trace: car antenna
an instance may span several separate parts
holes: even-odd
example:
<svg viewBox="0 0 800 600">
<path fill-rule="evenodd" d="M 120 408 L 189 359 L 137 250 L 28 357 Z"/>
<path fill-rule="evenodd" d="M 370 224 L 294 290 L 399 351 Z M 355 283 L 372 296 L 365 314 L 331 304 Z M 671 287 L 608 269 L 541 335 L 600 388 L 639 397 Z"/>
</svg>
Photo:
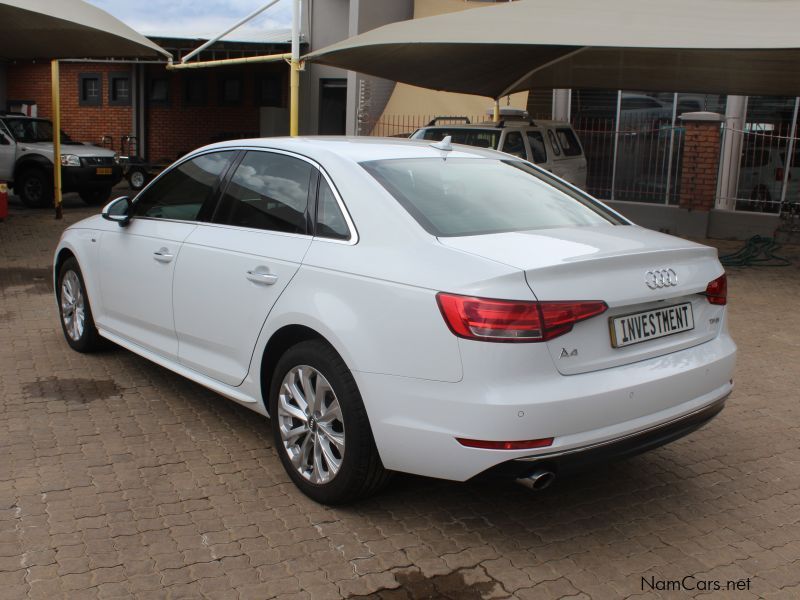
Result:
<svg viewBox="0 0 800 600">
<path fill-rule="evenodd" d="M 439 142 L 430 145 L 432 147 L 442 151 L 452 151 L 453 149 L 451 142 L 452 140 L 452 135 L 447 135 Z"/>
</svg>

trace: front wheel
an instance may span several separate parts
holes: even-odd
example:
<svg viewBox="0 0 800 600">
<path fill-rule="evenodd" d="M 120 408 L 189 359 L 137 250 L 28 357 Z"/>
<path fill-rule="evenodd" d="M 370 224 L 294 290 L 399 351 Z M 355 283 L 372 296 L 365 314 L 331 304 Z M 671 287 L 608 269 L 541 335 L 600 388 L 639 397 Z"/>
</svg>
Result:
<svg viewBox="0 0 800 600">
<path fill-rule="evenodd" d="M 62 329 L 67 342 L 72 349 L 84 353 L 96 351 L 105 347 L 104 340 L 100 336 L 96 329 L 82 274 L 77 261 L 74 257 L 69 257 L 63 264 L 59 272 L 56 291 L 61 320 Z"/>
<path fill-rule="evenodd" d="M 286 471 L 300 490 L 312 499 L 325 504 L 340 504 L 368 496 L 382 487 L 389 477 L 379 458 L 361 396 L 350 371 L 332 347 L 319 339 L 299 343 L 288 350 L 277 364 L 270 385 L 269 410 L 275 447 Z"/>
<path fill-rule="evenodd" d="M 52 204 L 54 200 L 52 178 L 42 168 L 28 168 L 21 173 L 18 179 L 15 183 L 15 190 L 19 196 L 23 204 L 30 208 L 42 208 Z"/>
</svg>

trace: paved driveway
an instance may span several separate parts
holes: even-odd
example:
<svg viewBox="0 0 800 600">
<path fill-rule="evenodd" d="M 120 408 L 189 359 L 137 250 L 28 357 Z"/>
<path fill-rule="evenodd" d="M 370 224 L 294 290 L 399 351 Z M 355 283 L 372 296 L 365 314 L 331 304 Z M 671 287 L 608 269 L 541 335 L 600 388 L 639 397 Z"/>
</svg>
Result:
<svg viewBox="0 0 800 600">
<path fill-rule="evenodd" d="M 265 419 L 124 350 L 86 357 L 69 350 L 59 328 L 50 282 L 51 253 L 62 228 L 92 211 L 68 201 L 65 221 L 54 221 L 50 212 L 13 208 L 11 218 L 0 226 L 0 598 L 14 598 L 421 598 L 539 598 L 702 597 L 718 583 L 723 591 L 711 591 L 710 598 L 800 598 L 800 309 L 800 274 L 797 267 L 730 271 L 731 326 L 741 350 L 736 389 L 722 415 L 704 429 L 668 447 L 532 494 L 515 485 L 454 484 L 403 475 L 378 497 L 349 508 L 325 508 L 306 499 L 290 483 L 273 451 Z M 750 591 L 727 591 L 728 582 Z"/>
</svg>

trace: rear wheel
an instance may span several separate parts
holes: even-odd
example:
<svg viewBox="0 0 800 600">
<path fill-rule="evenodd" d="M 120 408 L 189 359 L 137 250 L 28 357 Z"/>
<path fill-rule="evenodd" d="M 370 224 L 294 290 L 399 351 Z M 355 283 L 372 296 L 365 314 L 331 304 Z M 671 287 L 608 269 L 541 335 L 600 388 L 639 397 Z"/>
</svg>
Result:
<svg viewBox="0 0 800 600">
<path fill-rule="evenodd" d="M 127 176 L 128 181 L 131 188 L 135 191 L 141 190 L 147 182 L 147 173 L 143 169 L 134 167 L 129 170 Z"/>
<path fill-rule="evenodd" d="M 24 205 L 30 208 L 40 208 L 52 205 L 54 197 L 51 177 L 42 168 L 28 168 L 22 172 L 15 182 L 15 189 L 21 200 Z"/>
<path fill-rule="evenodd" d="M 112 192 L 112 187 L 106 187 L 104 188 L 99 188 L 80 191 L 79 194 L 84 203 L 90 206 L 96 206 L 106 204 L 110 199 Z"/>
<path fill-rule="evenodd" d="M 60 311 L 62 329 L 67 342 L 73 350 L 84 353 L 99 350 L 106 346 L 104 339 L 98 333 L 94 323 L 90 305 L 81 271 L 75 258 L 70 256 L 63 264 L 58 274 L 57 289 L 57 298 Z"/>
<path fill-rule="evenodd" d="M 275 447 L 288 474 L 301 491 L 318 502 L 329 504 L 344 503 L 373 494 L 388 481 L 389 475 L 380 461 L 364 406 L 352 374 L 334 349 L 321 340 L 303 341 L 289 349 L 277 364 L 270 385 L 269 410 Z"/>
</svg>

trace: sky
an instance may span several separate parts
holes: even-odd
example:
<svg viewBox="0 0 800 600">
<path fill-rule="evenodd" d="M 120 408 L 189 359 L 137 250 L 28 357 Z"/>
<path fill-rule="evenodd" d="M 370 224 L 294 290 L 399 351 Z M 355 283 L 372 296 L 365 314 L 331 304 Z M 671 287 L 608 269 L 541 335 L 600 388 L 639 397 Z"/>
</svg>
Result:
<svg viewBox="0 0 800 600">
<path fill-rule="evenodd" d="M 208 38 L 223 31 L 243 17 L 266 4 L 267 0 L 85 0 L 103 9 L 144 35 L 185 37 L 192 38 Z M 276 5 L 269 8 L 264 13 L 223 39 L 246 41 L 257 41 L 260 34 L 276 30 L 285 30 L 291 27 L 292 0 L 281 0 Z"/>
</svg>

